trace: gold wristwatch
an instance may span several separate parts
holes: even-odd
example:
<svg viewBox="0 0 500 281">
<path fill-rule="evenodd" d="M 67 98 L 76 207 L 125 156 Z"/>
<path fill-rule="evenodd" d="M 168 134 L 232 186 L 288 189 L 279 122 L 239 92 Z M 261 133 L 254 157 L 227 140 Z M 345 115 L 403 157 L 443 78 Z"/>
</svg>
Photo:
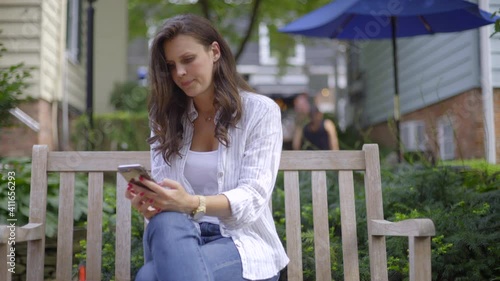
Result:
<svg viewBox="0 0 500 281">
<path fill-rule="evenodd" d="M 198 220 L 202 218 L 205 215 L 206 211 L 206 198 L 205 196 L 197 195 L 197 196 L 199 199 L 199 205 L 196 210 L 195 209 L 192 213 L 192 217 L 194 220 Z"/>
</svg>

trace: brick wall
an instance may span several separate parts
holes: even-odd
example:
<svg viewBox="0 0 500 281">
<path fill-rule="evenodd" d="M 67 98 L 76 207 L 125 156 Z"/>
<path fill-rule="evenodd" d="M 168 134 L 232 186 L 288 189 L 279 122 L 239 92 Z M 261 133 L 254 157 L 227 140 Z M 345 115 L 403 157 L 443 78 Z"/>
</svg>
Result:
<svg viewBox="0 0 500 281">
<path fill-rule="evenodd" d="M 51 150 L 53 148 L 52 125 L 52 110 L 51 105 L 49 102 L 41 100 L 23 104 L 18 107 L 35 120 L 40 123 L 40 132 L 38 133 L 34 131 L 16 119 L 14 122 L 14 126 L 9 128 L 0 128 L 0 156 L 20 157 L 25 156 L 31 156 L 32 146 L 35 144 L 47 144 Z"/>
<path fill-rule="evenodd" d="M 382 123 L 375 125 L 371 128 L 370 137 L 373 141 L 384 147 L 396 148 L 397 143 L 395 133 L 395 125 L 388 125 L 388 123 Z"/>
<path fill-rule="evenodd" d="M 402 116 L 402 121 L 420 120 L 425 122 L 426 131 L 429 142 L 428 147 L 437 158 L 439 154 L 438 143 L 437 123 L 440 118 L 446 116 L 453 120 L 455 135 L 455 144 L 456 148 L 455 153 L 457 159 L 484 158 L 484 136 L 483 109 L 480 89 L 472 89 L 461 94 L 424 108 Z M 387 123 L 374 125 L 370 135 L 374 141 L 384 146 L 392 147 L 396 147 L 396 141 L 394 135 L 393 130 L 389 129 Z M 499 132 L 500 124 L 500 92 L 497 91 L 495 102 L 496 104 L 496 116 L 497 156 L 500 136 Z"/>
</svg>

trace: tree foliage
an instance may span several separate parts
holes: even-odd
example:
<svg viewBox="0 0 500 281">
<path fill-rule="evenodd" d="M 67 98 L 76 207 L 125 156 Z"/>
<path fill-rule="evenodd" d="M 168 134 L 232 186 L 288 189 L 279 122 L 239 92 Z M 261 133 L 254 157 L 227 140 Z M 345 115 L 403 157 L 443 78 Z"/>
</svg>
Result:
<svg viewBox="0 0 500 281">
<path fill-rule="evenodd" d="M 10 115 L 9 110 L 15 107 L 23 101 L 22 95 L 23 91 L 28 87 L 27 79 L 31 77 L 30 70 L 25 68 L 23 63 L 19 63 L 11 66 L 4 67 L 0 67 L 0 128 L 10 124 Z M 4 55 L 2 54 L 8 50 L 2 46 L 4 45 L 0 41 L 0 58 Z"/>
<path fill-rule="evenodd" d="M 500 32 L 500 20 L 498 20 L 495 22 L 494 33 L 495 34 L 497 33 Z"/>
<path fill-rule="evenodd" d="M 269 26 L 271 38 L 279 37 L 280 44 L 276 45 L 280 53 L 287 54 L 290 49 L 284 38 L 292 40 L 290 36 L 278 33 L 276 28 L 326 4 L 330 0 L 282 0 L 278 1 L 270 0 L 170 0 L 129 0 L 128 4 L 129 14 L 129 38 L 152 36 L 148 32 L 154 32 L 153 28 L 161 23 L 164 19 L 178 14 L 189 13 L 201 15 L 211 20 L 233 47 L 236 60 L 240 58 L 247 43 L 255 38 L 259 23 L 264 22 Z"/>
<path fill-rule="evenodd" d="M 497 34 L 500 33 L 500 19 L 497 19 L 494 24 L 493 33 L 489 36 L 492 37 Z M 500 9 L 496 11 L 495 10 L 492 14 L 492 17 L 499 16 L 500 16 Z"/>
</svg>

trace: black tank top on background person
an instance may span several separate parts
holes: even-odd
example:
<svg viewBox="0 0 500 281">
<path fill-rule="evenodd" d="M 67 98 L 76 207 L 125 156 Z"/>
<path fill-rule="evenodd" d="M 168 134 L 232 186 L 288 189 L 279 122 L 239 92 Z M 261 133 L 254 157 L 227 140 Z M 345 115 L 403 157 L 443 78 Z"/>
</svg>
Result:
<svg viewBox="0 0 500 281">
<path fill-rule="evenodd" d="M 303 132 L 303 148 L 307 150 L 330 150 L 330 143 L 328 134 L 324 126 L 324 119 L 317 131 L 313 131 L 310 129 L 311 123 L 309 123 L 304 127 Z"/>
</svg>

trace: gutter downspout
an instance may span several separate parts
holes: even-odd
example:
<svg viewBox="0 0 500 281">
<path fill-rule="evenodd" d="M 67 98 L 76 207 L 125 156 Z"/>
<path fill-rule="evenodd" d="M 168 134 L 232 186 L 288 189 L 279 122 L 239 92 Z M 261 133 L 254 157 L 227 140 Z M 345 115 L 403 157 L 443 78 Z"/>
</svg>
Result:
<svg viewBox="0 0 500 281">
<path fill-rule="evenodd" d="M 491 53 L 490 42 L 490 25 L 487 25 L 480 28 L 479 33 L 480 40 L 479 45 L 481 73 L 481 84 L 484 113 L 485 143 L 485 155 L 487 163 L 496 164 L 496 144 L 495 135 L 494 112 L 494 105 L 492 81 Z M 479 0 L 479 7 L 485 11 L 489 11 L 489 0 Z"/>
<path fill-rule="evenodd" d="M 66 49 L 67 35 L 67 1 L 62 1 L 61 6 L 61 26 L 60 31 L 61 37 L 60 42 L 60 54 L 59 85 L 60 97 L 62 101 L 62 124 L 61 128 L 62 132 L 62 143 L 60 143 L 60 149 L 64 151 L 69 149 L 69 129 L 68 96 L 68 88 L 67 84 L 68 78 L 68 58 Z"/>
</svg>

